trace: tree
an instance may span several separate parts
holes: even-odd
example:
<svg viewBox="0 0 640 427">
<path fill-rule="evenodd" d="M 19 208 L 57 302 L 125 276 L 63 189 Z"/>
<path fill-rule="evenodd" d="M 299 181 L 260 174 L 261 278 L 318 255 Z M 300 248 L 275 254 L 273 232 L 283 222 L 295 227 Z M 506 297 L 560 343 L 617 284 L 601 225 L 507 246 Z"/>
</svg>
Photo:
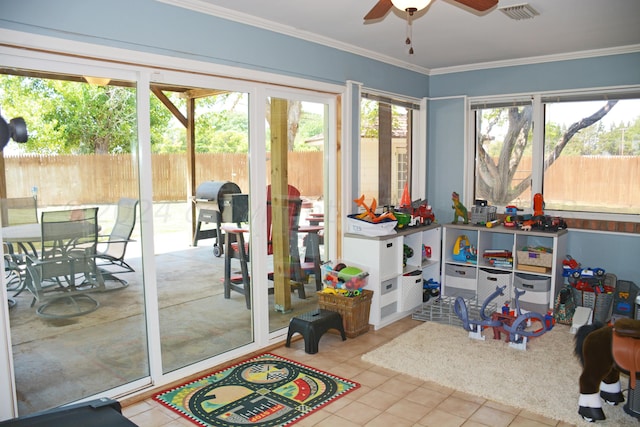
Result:
<svg viewBox="0 0 640 427">
<path fill-rule="evenodd" d="M 117 153 L 130 152 L 137 140 L 136 92 L 133 88 L 110 85 L 96 86 L 81 82 L 6 75 L 0 75 L 0 97 L 7 114 L 25 117 L 29 132 L 29 141 L 20 147 L 27 152 L 45 154 L 60 154 Z M 151 100 L 151 121 L 152 127 L 151 144 L 157 143 L 168 127 L 170 113 L 154 96 Z"/>
<path fill-rule="evenodd" d="M 532 128 L 532 114 L 533 110 L 531 106 L 516 106 L 503 109 L 489 109 L 486 114 L 482 113 L 480 118 L 482 131 L 477 146 L 478 163 L 476 168 L 477 196 L 485 198 L 498 205 L 506 205 L 518 197 L 531 186 L 531 173 L 512 186 L 514 176 L 530 141 Z M 545 170 L 553 164 L 567 146 L 569 142 L 578 132 L 596 123 L 609 113 L 618 101 L 612 100 L 590 116 L 584 118 L 572 124 L 566 130 L 562 130 L 555 124 L 550 129 L 551 134 L 556 133 L 560 136 L 557 143 L 545 156 L 544 165 Z M 504 139 L 496 157 L 492 155 L 490 146 L 496 147 L 492 143 L 492 129 L 497 126 L 506 126 Z"/>
</svg>

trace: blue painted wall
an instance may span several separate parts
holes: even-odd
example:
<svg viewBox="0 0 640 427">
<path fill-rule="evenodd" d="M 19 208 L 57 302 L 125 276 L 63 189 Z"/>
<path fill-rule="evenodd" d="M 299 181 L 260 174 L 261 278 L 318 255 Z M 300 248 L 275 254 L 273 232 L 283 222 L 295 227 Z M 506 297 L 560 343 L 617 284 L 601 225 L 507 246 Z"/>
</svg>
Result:
<svg viewBox="0 0 640 427">
<path fill-rule="evenodd" d="M 453 190 L 462 193 L 464 142 L 464 101 L 457 96 L 480 96 L 640 84 L 640 53 L 614 55 L 435 75 L 431 77 L 342 51 L 150 0 L 112 0 L 100 3 L 86 0 L 0 0 L 0 28 L 9 29 L 72 40 L 264 71 L 342 85 L 348 80 L 360 82 L 366 87 L 419 98 L 429 96 L 428 125 L 428 157 L 427 196 L 441 222 L 450 222 L 452 215 L 450 196 Z M 569 232 L 569 252 L 587 264 L 599 265 L 624 278 L 640 283 L 640 269 L 637 264 L 640 257 L 640 238 L 632 236 Z"/>
<path fill-rule="evenodd" d="M 428 115 L 429 164 L 427 193 L 429 201 L 434 207 L 436 217 L 443 223 L 452 222 L 451 191 L 459 191 L 462 196 L 465 112 L 463 96 L 486 96 L 607 87 L 640 84 L 640 53 L 581 59 L 462 72 L 431 76 Z M 569 231 L 568 252 L 586 266 L 599 266 L 616 275 L 621 279 L 631 280 L 640 285 L 640 235 L 610 234 Z"/>
<path fill-rule="evenodd" d="M 154 0 L 111 0 L 104 2 L 81 0 L 29 0 L 13 1 L 1 0 L 0 5 L 0 28 L 4 28 L 66 39 L 202 61 L 275 73 L 342 85 L 348 80 L 360 82 L 367 87 L 420 98 L 428 95 L 428 76 L 364 57 L 314 43 L 158 2 Z"/>
</svg>

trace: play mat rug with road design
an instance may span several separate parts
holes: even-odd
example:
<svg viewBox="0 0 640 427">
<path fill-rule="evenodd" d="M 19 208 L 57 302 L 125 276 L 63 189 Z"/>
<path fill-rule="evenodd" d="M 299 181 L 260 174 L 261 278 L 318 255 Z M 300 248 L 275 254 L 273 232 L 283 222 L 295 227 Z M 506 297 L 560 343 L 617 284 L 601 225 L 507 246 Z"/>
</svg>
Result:
<svg viewBox="0 0 640 427">
<path fill-rule="evenodd" d="M 360 387 L 359 384 L 269 353 L 265 353 L 209 375 L 155 395 L 154 399 L 197 424 L 204 426 L 284 426 L 292 424 L 332 401 Z"/>
</svg>

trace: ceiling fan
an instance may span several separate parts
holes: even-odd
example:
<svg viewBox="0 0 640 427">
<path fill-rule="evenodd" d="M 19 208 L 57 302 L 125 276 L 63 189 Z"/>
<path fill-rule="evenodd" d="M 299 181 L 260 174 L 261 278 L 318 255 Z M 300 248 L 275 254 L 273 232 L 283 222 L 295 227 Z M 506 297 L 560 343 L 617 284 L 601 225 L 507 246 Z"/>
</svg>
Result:
<svg viewBox="0 0 640 427">
<path fill-rule="evenodd" d="M 382 19 L 394 6 L 398 9 L 407 13 L 407 34 L 406 43 L 409 47 L 408 54 L 413 55 L 414 51 L 412 41 L 411 19 L 414 13 L 426 8 L 433 0 L 379 0 L 365 16 L 364 21 Z M 497 5 L 499 0 L 452 0 L 480 12 L 488 10 Z"/>
<path fill-rule="evenodd" d="M 365 15 L 364 20 L 376 20 L 384 17 L 393 6 L 412 15 L 416 12 L 425 8 L 430 4 L 432 0 L 378 0 L 377 4 Z M 461 4 L 478 11 L 482 12 L 487 10 L 498 4 L 498 0 L 452 0 Z"/>
</svg>

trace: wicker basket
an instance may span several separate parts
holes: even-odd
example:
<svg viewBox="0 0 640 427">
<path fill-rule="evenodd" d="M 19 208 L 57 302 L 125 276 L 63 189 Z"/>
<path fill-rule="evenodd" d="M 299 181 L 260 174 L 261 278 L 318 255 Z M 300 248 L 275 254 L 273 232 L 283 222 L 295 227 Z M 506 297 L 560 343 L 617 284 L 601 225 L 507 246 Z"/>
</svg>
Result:
<svg viewBox="0 0 640 427">
<path fill-rule="evenodd" d="M 347 337 L 354 338 L 369 331 L 369 319 L 370 309 L 373 291 L 364 289 L 360 296 L 349 297 L 338 294 L 334 294 L 321 292 L 317 292 L 319 304 L 319 308 L 337 312 L 341 314 L 345 331 Z"/>
<path fill-rule="evenodd" d="M 613 288 L 606 286 L 604 290 L 608 291 L 604 293 L 598 293 L 591 291 L 585 291 L 576 289 L 573 285 L 571 287 L 573 298 L 576 305 L 591 308 L 593 311 L 593 320 L 601 322 L 606 324 L 611 319 L 614 295 Z"/>
</svg>

